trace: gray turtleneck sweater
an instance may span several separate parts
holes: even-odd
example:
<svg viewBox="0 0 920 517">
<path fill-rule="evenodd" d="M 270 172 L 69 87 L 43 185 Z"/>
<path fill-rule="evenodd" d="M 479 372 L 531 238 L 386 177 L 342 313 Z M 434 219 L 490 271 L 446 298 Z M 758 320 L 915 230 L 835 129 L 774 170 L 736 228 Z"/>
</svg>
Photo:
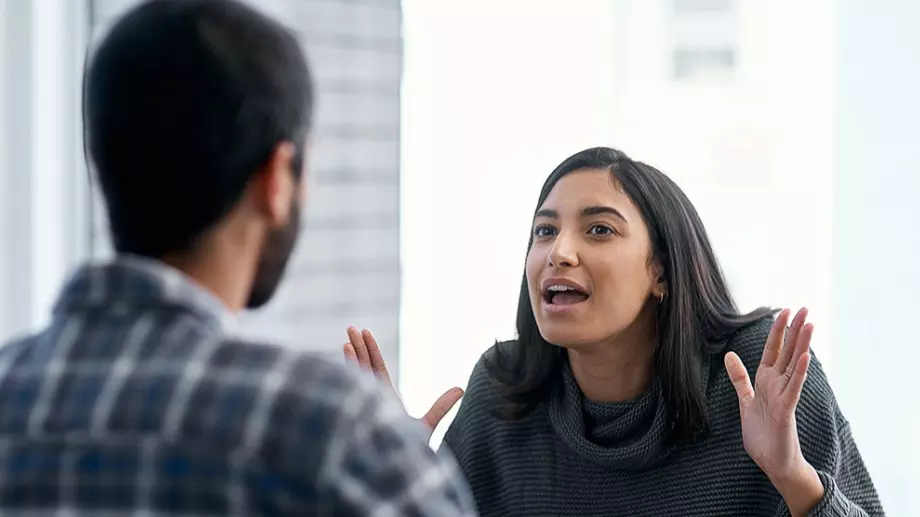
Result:
<svg viewBox="0 0 920 517">
<path fill-rule="evenodd" d="M 562 376 L 564 387 L 521 421 L 504 421 L 492 415 L 500 396 L 481 359 L 474 369 L 463 403 L 445 438 L 445 445 L 457 459 L 471 487 L 482 516 L 609 516 L 630 515 L 653 516 L 788 516 L 788 510 L 775 488 L 743 449 L 737 396 L 718 355 L 703 361 L 703 377 L 712 418 L 712 429 L 706 440 L 673 449 L 665 445 L 667 414 L 660 384 L 656 381 L 640 399 L 625 403 L 595 403 L 585 399 L 566 366 Z M 812 514 L 820 517 L 884 515 L 880 501 L 819 362 L 813 359 L 796 415 L 803 455 L 819 473 L 826 494 Z M 772 321 L 769 317 L 737 333 L 726 348 L 740 354 L 753 380 Z"/>
</svg>

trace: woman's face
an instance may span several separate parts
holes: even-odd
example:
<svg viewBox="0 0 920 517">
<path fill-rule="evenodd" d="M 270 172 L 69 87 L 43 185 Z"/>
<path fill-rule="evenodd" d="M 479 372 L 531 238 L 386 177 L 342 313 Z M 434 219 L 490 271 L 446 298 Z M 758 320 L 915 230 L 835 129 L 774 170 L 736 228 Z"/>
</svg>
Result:
<svg viewBox="0 0 920 517">
<path fill-rule="evenodd" d="M 526 273 L 532 307 L 541 335 L 550 343 L 567 347 L 579 347 L 611 341 L 637 324 L 652 322 L 656 300 L 665 294 L 665 285 L 659 282 L 660 268 L 655 262 L 650 263 L 650 241 L 647 227 L 638 210 L 608 170 L 587 169 L 568 174 L 559 180 L 535 215 L 533 226 L 533 243 L 527 256 Z"/>
</svg>

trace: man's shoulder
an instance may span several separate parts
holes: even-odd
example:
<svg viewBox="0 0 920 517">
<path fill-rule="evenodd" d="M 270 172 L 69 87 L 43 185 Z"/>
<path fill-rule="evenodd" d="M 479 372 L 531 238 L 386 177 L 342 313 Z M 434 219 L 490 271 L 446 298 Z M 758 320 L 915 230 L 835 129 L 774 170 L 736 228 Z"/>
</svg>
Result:
<svg viewBox="0 0 920 517">
<path fill-rule="evenodd" d="M 369 375 L 321 352 L 299 350 L 266 342 L 231 337 L 197 345 L 197 366 L 189 364 L 171 376 L 171 401 L 159 415 L 161 434 L 167 441 L 179 443 L 205 443 L 250 459 L 266 470 L 293 473 L 308 480 L 320 474 L 330 451 L 349 441 L 348 433 L 352 430 L 374 428 L 385 424 L 398 427 L 396 414 L 408 419 L 398 401 L 394 403 L 382 395 L 383 388 Z M 388 419 L 381 416 L 383 410 L 389 410 Z M 120 405 L 120 411 L 128 411 L 128 405 Z"/>
<path fill-rule="evenodd" d="M 302 383 L 319 381 L 329 374 L 339 378 L 355 378 L 355 373 L 338 361 L 334 360 L 332 354 L 326 354 L 318 350 L 306 350 L 280 345 L 275 343 L 233 336 L 214 337 L 211 343 L 201 343 L 203 347 L 209 349 L 198 351 L 199 356 L 205 360 L 208 368 L 219 372 L 226 371 L 230 378 L 245 383 L 247 373 L 264 376 L 268 379 L 280 380 L 280 375 L 288 380 Z"/>
<path fill-rule="evenodd" d="M 394 390 L 378 381 L 371 373 L 322 353 L 307 352 L 245 341 L 228 341 L 220 346 L 256 351 L 273 350 L 277 354 L 272 366 L 262 366 L 262 379 L 254 396 L 258 400 L 246 414 L 246 431 L 241 434 L 242 450 L 252 453 L 265 468 L 310 477 L 334 478 L 340 469 L 357 468 L 350 461 L 360 462 L 366 468 L 392 459 L 388 455 L 432 453 L 427 443 L 427 432 L 422 424 L 407 415 Z M 421 467 L 405 464 L 406 469 Z"/>
<path fill-rule="evenodd" d="M 107 332 L 75 331 L 72 340 L 67 337 L 71 322 L 63 322 L 40 333 L 15 339 L 0 347 L 0 378 L 17 386 L 33 385 L 49 392 L 51 404 L 62 411 L 77 411 L 87 417 L 67 424 L 112 433 L 163 433 L 167 438 L 206 439 L 213 433 L 232 442 L 242 435 L 247 420 L 263 418 L 276 419 L 275 411 L 291 411 L 319 422 L 324 414 L 338 414 L 343 403 L 351 399 L 373 397 L 378 388 L 372 377 L 333 359 L 330 354 L 301 350 L 171 322 L 159 330 L 150 330 L 133 321 Z M 74 402 L 73 396 L 61 391 L 61 379 L 68 379 L 68 385 L 81 394 L 80 408 L 64 407 Z"/>
<path fill-rule="evenodd" d="M 344 405 L 351 399 L 365 399 L 375 396 L 381 388 L 372 376 L 335 358 L 330 354 L 317 351 L 306 351 L 270 343 L 237 338 L 226 338 L 217 343 L 211 357 L 207 364 L 208 375 L 226 379 L 228 389 L 250 388 L 263 393 L 262 398 L 274 398 L 274 406 L 284 406 L 286 410 L 341 413 Z"/>
</svg>

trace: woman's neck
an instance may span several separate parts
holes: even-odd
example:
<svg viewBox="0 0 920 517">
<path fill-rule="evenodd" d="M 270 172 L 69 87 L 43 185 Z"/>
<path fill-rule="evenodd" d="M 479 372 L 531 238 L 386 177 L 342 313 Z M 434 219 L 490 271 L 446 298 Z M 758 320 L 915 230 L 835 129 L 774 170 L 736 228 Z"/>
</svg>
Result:
<svg viewBox="0 0 920 517">
<path fill-rule="evenodd" d="M 641 329 L 628 329 L 615 339 L 592 346 L 566 349 L 574 378 L 587 399 L 596 402 L 617 402 L 630 401 L 640 397 L 649 388 L 655 373 L 654 359 L 656 334 L 653 327 L 651 331 L 647 331 Z"/>
</svg>

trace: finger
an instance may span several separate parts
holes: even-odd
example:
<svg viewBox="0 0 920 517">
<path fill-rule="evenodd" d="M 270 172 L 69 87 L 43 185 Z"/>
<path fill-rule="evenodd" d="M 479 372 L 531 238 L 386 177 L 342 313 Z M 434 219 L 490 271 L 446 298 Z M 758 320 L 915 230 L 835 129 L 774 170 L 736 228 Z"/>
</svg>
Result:
<svg viewBox="0 0 920 517">
<path fill-rule="evenodd" d="M 797 405 L 801 395 L 807 375 L 810 362 L 811 354 L 806 354 L 799 356 L 797 361 L 795 361 L 795 367 L 791 378 L 783 393 L 783 397 L 785 405 L 789 410 L 794 411 Z"/>
<path fill-rule="evenodd" d="M 447 413 L 453 408 L 462 397 L 464 393 L 461 388 L 455 387 L 446 392 L 435 402 L 431 408 L 425 415 L 422 420 L 430 429 L 434 430 Z"/>
<path fill-rule="evenodd" d="M 367 348 L 371 367 L 375 374 L 384 381 L 391 385 L 392 383 L 389 376 L 387 367 L 379 346 L 373 334 L 370 330 L 366 329 L 361 333 Z"/>
<path fill-rule="evenodd" d="M 797 333 L 797 338 L 795 342 L 790 342 L 789 347 L 792 351 L 790 354 L 790 359 L 784 371 L 784 373 L 787 378 L 791 378 L 797 363 L 797 361 L 803 353 L 807 353 L 810 345 L 811 335 L 813 331 L 813 325 L 809 323 Z"/>
<path fill-rule="evenodd" d="M 742 412 L 754 400 L 755 394 L 746 368 L 738 355 L 734 352 L 730 352 L 725 355 L 724 361 L 726 370 L 738 396 L 739 406 Z"/>
<path fill-rule="evenodd" d="M 785 390 L 791 389 L 796 373 L 796 371 L 803 356 L 809 356 L 810 343 L 813 332 L 813 325 L 809 323 L 803 328 L 795 345 L 795 352 L 792 360 L 784 373 L 786 378 L 789 379 Z"/>
<path fill-rule="evenodd" d="M 778 371 L 783 372 L 794 363 L 793 357 L 795 353 L 800 334 L 808 313 L 807 309 L 803 307 L 799 310 L 794 319 L 788 332 L 790 333 L 787 342 L 787 346 L 784 347 L 779 358 L 774 366 Z"/>
<path fill-rule="evenodd" d="M 354 347 L 359 364 L 364 368 L 371 369 L 371 366 L 366 344 L 365 343 L 363 337 L 356 327 L 352 326 L 348 326 L 347 332 L 350 342 Z"/>
<path fill-rule="evenodd" d="M 780 354 L 780 352 L 783 347 L 784 332 L 789 318 L 789 309 L 783 309 L 779 314 L 774 322 L 767 338 L 761 360 L 761 366 L 773 366 Z"/>
<path fill-rule="evenodd" d="M 343 350 L 346 360 L 351 361 L 358 363 L 358 359 L 353 345 L 350 342 L 343 345 Z"/>
<path fill-rule="evenodd" d="M 800 330 L 795 327 L 794 322 L 790 326 L 786 328 L 784 333 L 782 347 L 780 356 L 782 355 L 782 351 L 787 351 L 792 348 L 794 348 L 799 331 Z M 778 363 L 781 357 L 778 355 L 776 363 Z"/>
</svg>

